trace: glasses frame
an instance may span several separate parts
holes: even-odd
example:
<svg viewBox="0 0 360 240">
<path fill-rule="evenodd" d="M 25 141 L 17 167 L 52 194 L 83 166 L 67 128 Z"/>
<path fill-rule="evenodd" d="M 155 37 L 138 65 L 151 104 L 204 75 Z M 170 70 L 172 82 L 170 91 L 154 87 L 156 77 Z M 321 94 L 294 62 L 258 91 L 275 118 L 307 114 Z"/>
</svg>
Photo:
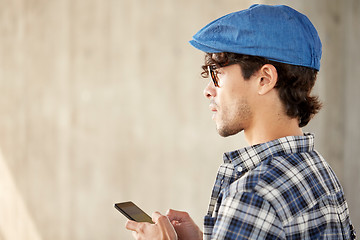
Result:
<svg viewBox="0 0 360 240">
<path fill-rule="evenodd" d="M 209 74 L 215 86 L 215 87 L 219 87 L 217 75 L 215 71 L 217 67 L 214 65 L 209 65 L 207 66 L 208 72 Z"/>
<path fill-rule="evenodd" d="M 217 65 L 213 64 L 215 65 L 208 65 L 207 67 L 209 75 L 210 75 L 213 82 L 215 86 L 215 87 L 220 88 L 218 79 L 216 71 L 217 67 L 218 69 Z M 232 61 L 234 62 L 226 62 L 226 63 L 221 65 L 221 67 L 226 67 L 232 65 L 240 63 L 236 61 Z"/>
</svg>

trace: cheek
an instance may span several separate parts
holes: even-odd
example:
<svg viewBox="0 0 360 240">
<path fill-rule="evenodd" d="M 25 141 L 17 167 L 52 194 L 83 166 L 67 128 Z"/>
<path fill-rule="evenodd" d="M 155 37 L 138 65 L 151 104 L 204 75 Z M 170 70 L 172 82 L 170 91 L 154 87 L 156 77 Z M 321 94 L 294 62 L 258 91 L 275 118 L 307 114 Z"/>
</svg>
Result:
<svg viewBox="0 0 360 240">
<path fill-rule="evenodd" d="M 224 88 L 220 90 L 219 90 L 217 94 L 219 101 L 220 104 L 224 107 L 230 107 L 237 104 L 239 101 L 240 100 L 244 99 L 245 96 L 241 89 L 237 88 L 227 89 L 229 88 Z"/>
</svg>

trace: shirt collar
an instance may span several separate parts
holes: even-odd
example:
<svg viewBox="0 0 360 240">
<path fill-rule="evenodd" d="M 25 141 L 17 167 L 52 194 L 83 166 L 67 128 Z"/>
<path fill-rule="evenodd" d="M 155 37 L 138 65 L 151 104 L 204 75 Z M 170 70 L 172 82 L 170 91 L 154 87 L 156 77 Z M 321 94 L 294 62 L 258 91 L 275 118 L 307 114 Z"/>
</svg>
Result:
<svg viewBox="0 0 360 240">
<path fill-rule="evenodd" d="M 304 133 L 304 136 L 288 136 L 278 139 L 267 142 L 266 143 L 258 144 L 230 152 L 224 153 L 223 157 L 224 163 L 232 163 L 237 170 L 238 168 L 238 172 L 242 172 L 251 170 L 257 166 L 261 161 L 270 157 L 275 157 L 280 155 L 296 153 L 314 151 L 314 135 L 310 133 Z"/>
</svg>

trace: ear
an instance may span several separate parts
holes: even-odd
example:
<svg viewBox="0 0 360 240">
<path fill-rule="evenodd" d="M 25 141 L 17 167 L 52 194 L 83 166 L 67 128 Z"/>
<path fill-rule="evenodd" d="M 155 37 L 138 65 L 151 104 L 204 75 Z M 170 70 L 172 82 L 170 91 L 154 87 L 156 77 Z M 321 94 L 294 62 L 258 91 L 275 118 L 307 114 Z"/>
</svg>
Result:
<svg viewBox="0 0 360 240">
<path fill-rule="evenodd" d="M 260 95 L 264 95 L 273 89 L 274 89 L 275 86 L 277 82 L 278 78 L 277 70 L 276 69 L 273 65 L 269 64 L 264 64 L 258 72 L 258 94 Z"/>
</svg>

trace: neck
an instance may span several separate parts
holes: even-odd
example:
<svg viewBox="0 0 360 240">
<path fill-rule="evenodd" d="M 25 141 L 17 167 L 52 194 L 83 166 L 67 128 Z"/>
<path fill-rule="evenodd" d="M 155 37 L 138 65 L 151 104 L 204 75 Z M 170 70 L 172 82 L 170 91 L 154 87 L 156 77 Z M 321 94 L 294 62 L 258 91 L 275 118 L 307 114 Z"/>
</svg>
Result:
<svg viewBox="0 0 360 240">
<path fill-rule="evenodd" d="M 288 136 L 302 136 L 303 134 L 302 130 L 298 125 L 298 119 L 291 119 L 286 116 L 282 116 L 278 115 L 276 118 L 270 119 L 265 117 L 259 118 L 259 120 L 253 124 L 254 127 L 248 129 L 244 129 L 244 133 L 248 144 L 253 145 L 263 143 L 280 138 Z"/>
</svg>

